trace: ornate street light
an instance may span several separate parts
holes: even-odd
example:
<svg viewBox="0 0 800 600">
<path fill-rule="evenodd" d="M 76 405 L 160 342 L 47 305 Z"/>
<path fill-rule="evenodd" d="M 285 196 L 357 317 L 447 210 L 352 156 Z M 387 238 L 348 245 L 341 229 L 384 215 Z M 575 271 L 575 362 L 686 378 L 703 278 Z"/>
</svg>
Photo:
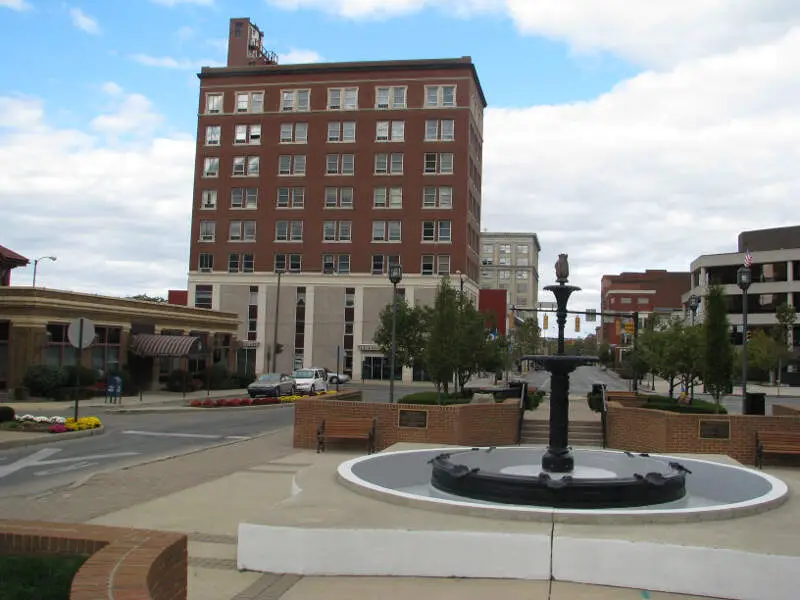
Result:
<svg viewBox="0 0 800 600">
<path fill-rule="evenodd" d="M 396 331 L 397 309 L 397 286 L 402 280 L 403 273 L 401 264 L 393 264 L 389 266 L 388 275 L 390 281 L 393 287 L 392 310 L 392 324 L 391 345 L 390 368 L 390 403 L 394 403 L 394 385 L 396 362 Z"/>
<path fill-rule="evenodd" d="M 58 258 L 55 256 L 44 256 L 34 259 L 34 265 L 33 276 L 32 287 L 36 287 L 36 281 L 38 266 L 39 262 L 46 260 L 49 260 L 55 262 Z"/>
<path fill-rule="evenodd" d="M 691 312 L 692 317 L 691 322 L 692 326 L 695 326 L 696 315 L 701 299 L 697 295 L 693 294 L 688 298 L 688 306 Z M 694 401 L 694 375 L 693 373 L 691 384 L 690 401 Z"/>
<path fill-rule="evenodd" d="M 751 269 L 746 266 L 742 266 L 737 271 L 737 284 L 742 291 L 743 297 L 742 316 L 743 320 L 742 333 L 743 358 L 742 363 L 742 386 L 743 414 L 745 414 L 747 390 L 748 357 L 747 338 L 748 316 L 748 289 L 752 282 L 752 276 Z"/>
<path fill-rule="evenodd" d="M 272 373 L 277 372 L 277 344 L 279 320 L 280 300 L 281 282 L 281 278 L 284 272 L 284 269 L 275 268 L 275 272 L 277 276 L 277 282 L 275 306 L 272 355 L 272 362 L 271 369 Z"/>
</svg>

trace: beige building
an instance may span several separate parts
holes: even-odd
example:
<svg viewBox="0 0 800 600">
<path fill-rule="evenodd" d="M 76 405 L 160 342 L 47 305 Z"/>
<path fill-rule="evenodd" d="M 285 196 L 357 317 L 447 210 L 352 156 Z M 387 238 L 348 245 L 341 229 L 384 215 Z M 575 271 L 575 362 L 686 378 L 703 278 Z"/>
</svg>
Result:
<svg viewBox="0 0 800 600">
<path fill-rule="evenodd" d="M 485 231 L 481 233 L 481 260 L 480 287 L 486 289 L 505 289 L 508 293 L 508 304 L 523 308 L 535 308 L 538 300 L 538 265 L 541 248 L 536 233 L 526 233 L 490 232 Z"/>
</svg>

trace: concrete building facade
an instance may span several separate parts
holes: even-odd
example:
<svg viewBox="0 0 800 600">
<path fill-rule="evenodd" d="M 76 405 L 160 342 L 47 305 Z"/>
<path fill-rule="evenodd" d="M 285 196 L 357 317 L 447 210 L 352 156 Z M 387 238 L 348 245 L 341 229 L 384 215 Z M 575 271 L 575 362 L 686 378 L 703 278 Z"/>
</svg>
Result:
<svg viewBox="0 0 800 600">
<path fill-rule="evenodd" d="M 480 286 L 485 289 L 502 289 L 507 291 L 508 304 L 524 308 L 535 308 L 538 301 L 539 275 L 538 270 L 539 256 L 541 249 L 537 235 L 533 233 L 485 232 L 480 233 L 481 255 Z"/>
<path fill-rule="evenodd" d="M 474 65 L 469 58 L 278 66 L 274 54 L 263 49 L 263 33 L 247 19 L 231 19 L 227 67 L 201 70 L 195 184 L 193 206 L 188 297 L 190 305 L 240 314 L 240 364 L 259 373 L 269 370 L 275 341 L 278 370 L 317 366 L 340 369 L 358 379 L 388 378 L 388 362 L 372 341 L 381 310 L 392 300 L 392 287 L 386 275 L 391 264 L 402 264 L 404 275 L 400 288 L 409 302 L 431 303 L 441 276 L 460 275 L 466 293 L 478 298 L 483 113 L 486 103 Z M 402 378 L 411 380 L 414 370 L 406 368 Z"/>
</svg>

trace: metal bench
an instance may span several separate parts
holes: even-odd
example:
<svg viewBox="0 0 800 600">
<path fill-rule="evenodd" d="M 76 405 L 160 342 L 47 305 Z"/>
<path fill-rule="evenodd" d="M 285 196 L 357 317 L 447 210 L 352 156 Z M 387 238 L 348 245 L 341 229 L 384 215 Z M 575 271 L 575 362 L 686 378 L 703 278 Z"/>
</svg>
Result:
<svg viewBox="0 0 800 600">
<path fill-rule="evenodd" d="M 756 431 L 756 466 L 762 469 L 763 461 L 764 454 L 791 454 L 796 455 L 800 454 L 800 433 L 765 431 Z"/>
<path fill-rule="evenodd" d="M 317 434 L 317 453 L 326 451 L 326 445 L 329 440 L 365 440 L 368 445 L 368 453 L 371 454 L 375 452 L 376 446 L 376 418 L 362 418 L 352 417 L 350 418 L 332 418 L 324 419 L 319 426 Z"/>
</svg>

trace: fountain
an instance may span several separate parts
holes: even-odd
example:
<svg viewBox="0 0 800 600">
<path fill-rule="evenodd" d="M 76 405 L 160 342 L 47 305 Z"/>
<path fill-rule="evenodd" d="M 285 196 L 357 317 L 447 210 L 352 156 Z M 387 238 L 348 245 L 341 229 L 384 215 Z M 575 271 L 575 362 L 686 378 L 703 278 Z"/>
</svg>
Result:
<svg viewBox="0 0 800 600">
<path fill-rule="evenodd" d="M 580 288 L 568 284 L 569 268 L 567 254 L 561 254 L 556 264 L 556 284 L 543 288 L 555 295 L 557 306 L 558 341 L 557 356 L 523 356 L 540 364 L 551 374 L 549 444 L 541 459 L 541 469 L 519 462 L 520 454 L 533 458 L 530 452 L 522 449 L 475 449 L 440 454 L 432 459 L 431 485 L 438 490 L 457 496 L 494 502 L 567 508 L 614 508 L 653 505 L 680 500 L 686 493 L 685 479 L 690 470 L 676 461 L 659 459 L 643 454 L 619 453 L 591 450 L 579 450 L 580 461 L 576 467 L 574 454 L 569 445 L 569 375 L 579 366 L 598 363 L 598 357 L 568 356 L 564 354 L 564 334 L 569 296 Z"/>
</svg>

